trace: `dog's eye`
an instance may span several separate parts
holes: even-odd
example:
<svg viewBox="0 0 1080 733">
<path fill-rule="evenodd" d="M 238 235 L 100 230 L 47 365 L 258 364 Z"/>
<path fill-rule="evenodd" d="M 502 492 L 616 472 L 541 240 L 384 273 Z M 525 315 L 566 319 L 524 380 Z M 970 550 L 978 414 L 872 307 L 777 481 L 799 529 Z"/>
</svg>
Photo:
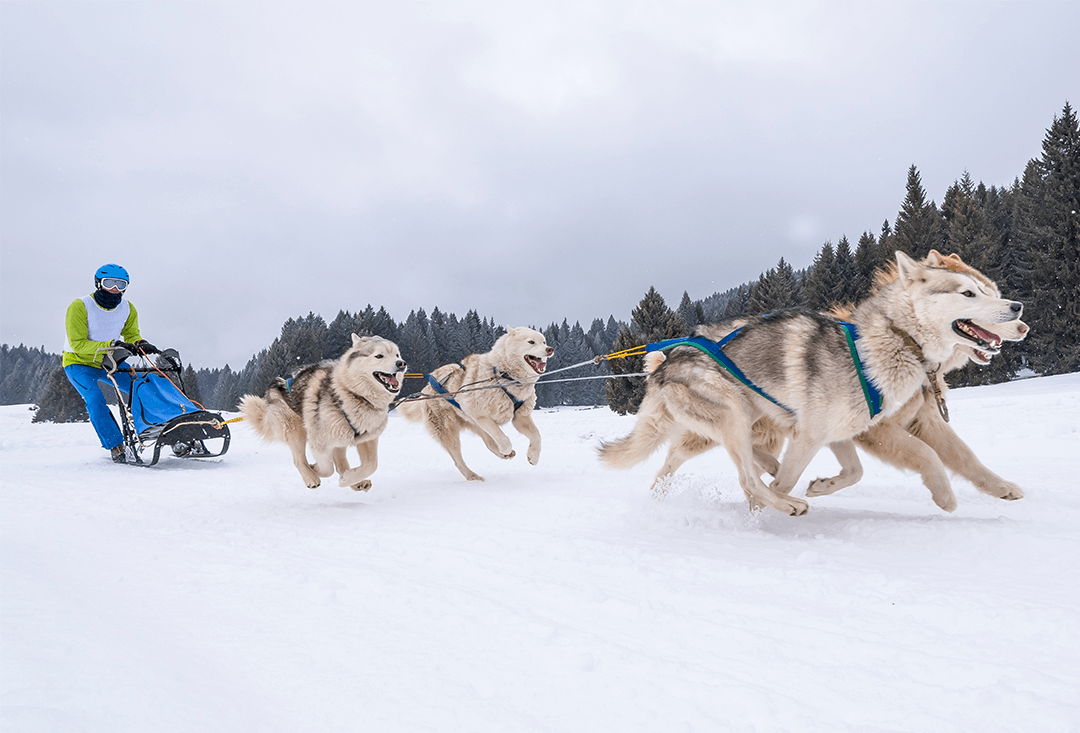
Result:
<svg viewBox="0 0 1080 733">
<path fill-rule="evenodd" d="M 528 343 L 530 345 L 535 345 L 536 342 L 533 340 L 529 340 Z"/>
<path fill-rule="evenodd" d="M 380 359 L 384 358 L 382 354 L 377 354 L 376 353 L 375 358 Z"/>
<path fill-rule="evenodd" d="M 975 293 L 970 290 L 966 290 L 961 293 L 966 297 L 971 298 L 972 298 L 976 297 Z"/>
</svg>

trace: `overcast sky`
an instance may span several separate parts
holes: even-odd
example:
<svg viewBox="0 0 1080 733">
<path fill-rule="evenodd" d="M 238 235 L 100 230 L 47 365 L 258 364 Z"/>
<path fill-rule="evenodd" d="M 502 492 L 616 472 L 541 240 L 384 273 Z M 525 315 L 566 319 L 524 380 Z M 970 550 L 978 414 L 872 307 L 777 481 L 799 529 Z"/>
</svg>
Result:
<svg viewBox="0 0 1080 733">
<path fill-rule="evenodd" d="M 276 337 L 288 317 L 384 306 L 399 322 L 418 307 L 464 314 L 470 308 L 500 324 L 545 326 L 554 321 L 625 320 L 650 285 L 676 307 L 685 290 L 695 300 L 751 280 L 783 257 L 797 268 L 808 266 L 823 242 L 877 231 L 900 210 L 909 165 L 917 165 L 929 197 L 937 201 L 964 172 L 989 185 L 1008 186 L 1039 153 L 1044 132 L 1067 101 L 1080 105 L 1080 2 L 744 3 L 702 2 L 271 3 L 257 2 L 3 2 L 0 21 L 0 341 L 62 351 L 64 312 L 72 299 L 91 293 L 96 267 L 114 261 L 128 268 L 145 338 L 178 349 L 195 368 L 242 364 Z"/>
</svg>

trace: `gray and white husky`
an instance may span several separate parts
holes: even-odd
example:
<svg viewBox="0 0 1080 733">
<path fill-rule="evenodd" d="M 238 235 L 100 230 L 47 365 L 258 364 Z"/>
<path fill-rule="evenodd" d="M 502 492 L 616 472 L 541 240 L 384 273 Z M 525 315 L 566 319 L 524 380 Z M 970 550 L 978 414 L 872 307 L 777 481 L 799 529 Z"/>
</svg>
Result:
<svg viewBox="0 0 1080 733">
<path fill-rule="evenodd" d="M 513 458 L 516 454 L 509 439 L 499 427 L 509 422 L 530 441 L 526 457 L 531 465 L 538 464 L 541 448 L 541 437 L 531 415 L 536 403 L 535 382 L 545 372 L 547 360 L 554 352 L 540 332 L 526 327 L 508 327 L 508 331 L 497 340 L 489 352 L 466 356 L 460 363 L 441 366 L 431 373 L 446 393 L 457 393 L 452 402 L 430 386 L 424 388 L 422 393 L 427 399 L 403 402 L 397 409 L 408 420 L 422 423 L 450 455 L 458 469 L 467 480 L 484 480 L 465 464 L 461 452 L 460 432 L 466 430 L 476 433 L 492 453 L 504 459 Z"/>
<path fill-rule="evenodd" d="M 406 366 L 395 343 L 380 337 L 361 337 L 352 334 L 352 347 L 339 358 L 303 367 L 288 378 L 276 378 L 263 397 L 245 394 L 239 406 L 244 418 L 265 442 L 284 442 L 291 449 L 294 463 L 308 488 L 318 488 L 323 478 L 339 473 L 339 486 L 365 491 L 371 488 L 370 477 L 377 468 L 378 439 L 387 426 L 389 405 L 400 389 Z M 346 456 L 348 446 L 356 446 L 361 464 L 351 469 Z M 309 445 L 315 464 L 308 464 L 306 449 Z"/>
<path fill-rule="evenodd" d="M 872 415 L 847 337 L 835 318 L 798 309 L 750 319 L 723 351 L 768 399 L 738 380 L 700 349 L 677 346 L 650 376 L 634 430 L 627 436 L 599 447 L 602 461 L 611 468 L 627 468 L 641 461 L 666 442 L 686 446 L 688 455 L 675 457 L 675 468 L 690 456 L 716 443 L 723 444 L 737 466 L 740 484 L 753 507 L 768 506 L 793 516 L 807 512 L 806 500 L 788 495 L 808 463 L 823 446 L 831 447 L 843 466 L 859 465 L 852 439 L 901 411 L 955 354 L 957 347 L 993 351 L 992 341 L 974 323 L 1001 324 L 1019 320 L 1023 305 L 1003 298 L 984 278 L 956 268 L 934 251 L 922 263 L 896 252 L 896 279 L 877 288 L 872 295 L 854 308 L 847 320 L 858 328 L 856 347 L 865 378 L 881 393 L 881 411 Z M 759 478 L 770 457 L 767 451 L 754 445 L 754 424 L 763 419 L 789 440 L 770 486 Z M 731 331 L 730 323 L 699 328 L 698 333 L 716 341 Z"/>
<path fill-rule="evenodd" d="M 898 411 L 888 416 L 854 439 L 862 450 L 895 467 L 918 472 L 937 506 L 951 512 L 958 506 L 948 476 L 950 470 L 968 480 L 980 491 L 994 497 L 1009 500 L 1021 499 L 1024 494 L 1018 485 L 1002 478 L 986 467 L 949 425 L 943 409 L 944 397 L 948 390 L 944 375 L 970 362 L 985 365 L 998 353 L 1004 341 L 1021 341 L 1031 329 L 1020 319 L 991 325 L 972 321 L 965 326 L 982 340 L 957 345 L 953 357 L 933 374 L 936 390 L 929 382 Z M 857 483 L 863 475 L 862 466 L 851 446 L 841 443 L 829 446 L 841 462 L 840 475 L 812 480 L 806 492 L 807 497 L 827 495 Z M 788 435 L 764 416 L 754 424 L 753 440 L 755 460 L 762 472 L 774 475 L 779 467 L 778 456 Z M 663 491 L 663 481 L 689 459 L 716 446 L 715 442 L 689 432 L 671 440 L 665 462 L 657 475 L 654 491 Z M 944 257 L 933 250 L 924 263 L 968 273 L 980 280 L 996 294 L 1000 294 L 995 283 L 955 254 Z M 740 319 L 709 327 L 715 337 L 724 336 L 746 324 L 746 319 Z M 893 266 L 877 273 L 875 287 L 879 288 L 897 278 L 897 269 Z M 654 371 L 664 359 L 663 352 L 651 352 L 646 359 L 646 372 Z M 842 320 L 850 317 L 852 306 L 833 308 L 829 314 Z"/>
</svg>

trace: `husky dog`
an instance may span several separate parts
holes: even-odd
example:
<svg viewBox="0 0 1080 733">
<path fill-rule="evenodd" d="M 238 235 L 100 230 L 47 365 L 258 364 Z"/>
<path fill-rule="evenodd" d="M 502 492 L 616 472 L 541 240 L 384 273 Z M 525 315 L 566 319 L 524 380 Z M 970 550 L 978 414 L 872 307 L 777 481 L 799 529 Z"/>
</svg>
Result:
<svg viewBox="0 0 1080 733">
<path fill-rule="evenodd" d="M 948 476 L 948 469 L 967 479 L 981 491 L 997 498 L 1012 500 L 1023 498 L 1023 489 L 986 468 L 946 421 L 942 408 L 948 387 L 943 376 L 970 361 L 986 365 L 994 353 L 971 346 L 957 347 L 952 359 L 944 364 L 935 376 L 937 390 L 927 384 L 898 411 L 854 439 L 859 447 L 886 463 L 898 468 L 918 472 L 937 506 L 947 511 L 954 511 L 957 504 Z M 862 467 L 856 455 L 846 446 L 830 445 L 842 465 L 839 476 L 811 480 L 806 492 L 807 497 L 827 495 L 857 483 L 862 478 Z M 754 443 L 755 459 L 764 472 L 774 475 L 779 465 L 778 456 L 786 436 L 764 418 L 754 424 Z M 1029 327 L 1021 320 L 1000 324 L 973 324 L 993 346 L 1005 340 L 1018 341 L 1026 337 Z M 658 479 L 671 474 L 688 458 L 714 446 L 701 444 L 691 437 L 687 445 L 677 449 L 674 442 Z"/>
<path fill-rule="evenodd" d="M 739 481 L 753 508 L 765 505 L 795 516 L 806 512 L 806 501 L 789 495 L 805 467 L 821 447 L 830 446 L 844 467 L 859 466 L 852 438 L 896 414 L 920 392 L 929 375 L 951 359 L 957 346 L 994 349 L 972 323 L 996 324 L 1019 320 L 1023 304 L 1005 300 L 981 278 L 949 267 L 948 261 L 933 251 L 923 263 L 896 252 L 896 279 L 880 287 L 852 311 L 849 320 L 858 330 L 857 350 L 867 379 L 882 396 L 881 412 L 871 413 L 846 336 L 835 319 L 805 310 L 793 310 L 749 319 L 723 351 L 759 391 L 738 380 L 697 348 L 677 347 L 650 377 L 635 428 L 629 436 L 600 446 L 600 458 L 611 468 L 625 468 L 640 462 L 663 443 L 674 443 L 660 476 L 670 473 L 689 457 L 722 442 L 738 468 Z M 777 451 L 754 445 L 754 424 L 764 418 L 790 440 L 769 487 L 759 477 Z M 700 327 L 698 333 L 716 341 L 731 331 L 730 324 Z"/>
<path fill-rule="evenodd" d="M 241 413 L 265 442 L 284 442 L 291 449 L 294 463 L 306 486 L 313 489 L 320 486 L 320 478 L 340 473 L 339 486 L 366 491 L 373 485 L 368 478 L 376 471 L 378 439 L 388 423 L 388 409 L 393 396 L 399 392 L 406 365 L 394 343 L 380 337 L 362 337 L 352 334 L 352 347 L 337 360 L 327 360 L 301 368 L 288 379 L 277 378 L 262 397 L 245 394 L 240 403 Z M 356 446 L 361 465 L 351 469 L 345 454 L 347 446 Z M 315 464 L 308 464 L 306 450 L 309 444 Z"/>
<path fill-rule="evenodd" d="M 982 348 L 974 342 L 957 345 L 953 357 L 935 373 L 936 387 L 927 385 L 895 414 L 877 424 L 856 438 L 858 445 L 872 455 L 898 468 L 914 470 L 921 474 L 924 485 L 930 490 L 934 502 L 945 511 L 953 511 L 957 505 L 946 468 L 969 480 L 979 491 L 994 497 L 1009 500 L 1020 499 L 1025 495 L 1019 486 L 1000 477 L 981 463 L 972 451 L 947 423 L 938 400 L 943 404 L 947 386 L 943 375 L 971 361 L 985 366 L 999 350 L 1003 341 L 1021 341 L 1031 329 L 1020 319 L 995 324 L 972 321 L 969 325 L 975 335 L 991 348 Z M 953 254 L 943 260 L 950 269 L 969 273 L 978 278 L 994 293 L 999 293 L 997 285 Z M 827 480 L 818 479 L 807 492 L 807 497 L 832 493 L 844 486 L 830 487 Z M 879 286 L 895 275 L 887 271 L 878 282 Z"/>
<path fill-rule="evenodd" d="M 431 376 L 442 386 L 439 392 L 430 386 L 424 388 L 425 399 L 404 402 L 397 409 L 408 420 L 425 424 L 430 434 L 445 448 L 464 477 L 469 480 L 485 480 L 466 465 L 461 454 L 460 432 L 463 428 L 478 434 L 492 453 L 508 460 L 516 455 L 509 440 L 499 427 L 509 422 L 530 441 L 526 457 L 532 466 L 538 463 L 541 447 L 540 434 L 531 416 L 536 403 L 535 382 L 545 371 L 547 360 L 554 352 L 540 332 L 527 327 L 508 327 L 507 333 L 499 337 L 490 352 L 466 356 L 461 363 L 444 365 L 433 371 Z"/>
<path fill-rule="evenodd" d="M 947 423 L 943 397 L 948 390 L 944 375 L 963 366 L 969 361 L 984 365 L 999 352 L 1003 341 L 1019 341 L 1025 338 L 1030 329 L 1022 320 L 993 324 L 980 323 L 974 320 L 964 326 L 983 341 L 958 344 L 952 357 L 939 368 L 919 393 L 894 414 L 886 418 L 855 439 L 859 447 L 890 465 L 918 472 L 938 507 L 951 512 L 957 507 L 956 498 L 949 481 L 947 468 L 967 479 L 980 491 L 996 498 L 1015 500 L 1023 497 L 1022 488 L 987 469 Z M 807 497 L 827 495 L 858 482 L 862 475 L 862 468 L 856 455 L 846 446 L 830 446 L 841 462 L 841 475 L 811 481 L 806 492 Z M 778 463 L 775 458 L 785 438 L 765 418 L 754 425 L 755 458 L 765 471 L 774 474 Z M 959 272 L 965 272 L 980 280 L 996 294 L 1000 294 L 995 283 L 955 254 L 944 257 L 933 250 L 924 264 L 937 264 Z M 876 289 L 895 280 L 897 275 L 896 267 L 891 267 L 879 272 L 874 280 Z M 833 308 L 829 315 L 844 319 L 851 315 L 851 306 Z"/>
</svg>

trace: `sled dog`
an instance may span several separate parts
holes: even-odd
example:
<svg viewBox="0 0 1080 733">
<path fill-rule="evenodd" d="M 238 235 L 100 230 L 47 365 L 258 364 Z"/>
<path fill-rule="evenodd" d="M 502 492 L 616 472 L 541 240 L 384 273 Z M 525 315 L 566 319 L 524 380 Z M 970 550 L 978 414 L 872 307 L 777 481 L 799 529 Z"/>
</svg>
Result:
<svg viewBox="0 0 1080 733">
<path fill-rule="evenodd" d="M 294 463 L 306 486 L 313 489 L 320 486 L 320 478 L 340 473 L 339 486 L 365 491 L 371 488 L 370 477 L 377 468 L 378 439 L 387 425 L 390 402 L 399 391 L 406 367 L 396 344 L 380 337 L 359 337 L 353 333 L 351 347 L 339 358 L 303 367 L 288 378 L 277 378 L 262 397 L 245 394 L 240 403 L 241 413 L 265 442 L 283 442 L 291 449 Z M 355 445 L 360 459 L 360 466 L 350 468 L 345 449 Z M 315 462 L 309 465 L 306 449 L 309 445 Z"/>
<path fill-rule="evenodd" d="M 689 457 L 717 443 L 724 445 L 738 469 L 739 481 L 753 509 L 764 505 L 795 516 L 807 511 L 806 501 L 789 495 L 809 461 L 826 444 L 834 450 L 843 468 L 859 466 L 853 438 L 895 415 L 920 393 L 930 374 L 952 358 L 957 347 L 968 346 L 987 352 L 995 348 L 974 323 L 1001 324 L 1019 320 L 1023 304 L 1003 299 L 984 279 L 950 266 L 948 260 L 934 251 L 922 263 L 896 252 L 896 280 L 883 284 L 852 310 L 848 319 L 859 331 L 855 347 L 863 369 L 861 378 L 846 336 L 836 319 L 799 308 L 749 319 L 723 350 L 745 376 L 741 382 L 704 352 L 688 346 L 675 347 L 650 376 L 635 428 L 628 436 L 600 446 L 601 460 L 611 468 L 626 468 L 638 463 L 666 442 L 674 444 L 660 475 L 667 475 Z M 754 425 L 763 419 L 782 436 L 788 436 L 788 445 L 768 487 L 760 478 L 777 446 L 754 445 Z M 732 330 L 729 324 L 700 327 L 699 334 L 716 341 Z M 875 413 L 862 378 L 880 394 L 880 411 Z"/>
<path fill-rule="evenodd" d="M 464 429 L 478 434 L 491 452 L 505 460 L 516 456 L 509 439 L 499 427 L 509 422 L 530 441 L 526 457 L 531 465 L 538 464 L 541 448 L 541 436 L 531 416 L 536 403 L 535 382 L 545 371 L 547 360 L 554 352 L 540 332 L 526 327 L 508 327 L 507 333 L 498 338 L 490 352 L 468 355 L 458 364 L 448 364 L 435 369 L 431 375 L 441 385 L 441 393 L 429 385 L 422 390 L 423 399 L 403 402 L 397 409 L 407 420 L 424 423 L 428 431 L 450 455 L 459 471 L 468 480 L 485 480 L 466 465 L 461 454 L 460 432 Z M 440 398 L 443 393 L 459 393 Z"/>
<path fill-rule="evenodd" d="M 932 386 L 928 383 L 896 413 L 886 418 L 855 439 L 863 450 L 895 467 L 918 472 L 936 504 L 947 512 L 956 509 L 956 500 L 949 481 L 947 468 L 967 479 L 981 491 L 997 498 L 1012 500 L 1024 497 L 1021 488 L 987 469 L 947 423 Z M 934 374 L 942 404 L 948 388 L 943 376 L 971 361 L 985 366 L 998 353 L 1003 341 L 1022 341 L 1030 330 L 1026 323 L 1018 320 L 988 325 L 972 321 L 971 326 L 989 346 L 980 350 L 974 342 L 957 345 L 951 358 Z M 807 497 L 826 495 L 855 484 L 862 478 L 862 468 L 856 454 L 846 445 L 832 445 L 833 452 L 842 462 L 839 476 L 812 480 L 806 492 Z M 763 472 L 775 475 L 779 465 L 778 457 L 786 435 L 765 417 L 754 423 L 753 436 L 755 461 Z M 714 443 L 689 432 L 672 441 L 665 464 L 658 474 L 654 489 L 688 459 L 714 447 Z M 925 262 L 943 264 L 950 269 L 969 273 L 999 294 L 996 284 L 980 272 L 966 264 L 955 254 L 943 257 L 934 251 Z M 745 324 L 744 319 L 711 326 L 712 335 L 719 339 Z M 877 273 L 876 288 L 897 278 L 896 267 Z M 652 372 L 664 359 L 662 352 L 652 352 L 646 359 L 646 371 Z M 829 314 L 840 319 L 850 318 L 851 306 L 834 308 Z"/>
<path fill-rule="evenodd" d="M 1026 337 L 1030 329 L 1023 321 L 1017 319 L 1000 323 L 986 323 L 975 320 L 970 323 L 974 331 L 990 348 L 981 348 L 975 342 L 959 344 L 952 355 L 933 376 L 937 389 L 928 384 L 896 413 L 855 438 L 859 447 L 881 460 L 895 467 L 919 472 L 936 505 L 946 511 L 954 511 L 958 503 L 949 481 L 948 469 L 968 480 L 980 491 L 994 497 L 1009 500 L 1023 499 L 1024 493 L 1019 486 L 1002 478 L 983 465 L 968 446 L 949 425 L 938 403 L 939 396 L 942 404 L 948 389 L 944 375 L 971 362 L 986 365 L 999 351 L 1003 341 L 1020 341 Z M 994 294 L 1000 294 L 997 285 L 979 271 L 967 265 L 955 254 L 943 259 L 948 267 L 977 276 Z M 818 479 L 807 492 L 808 496 L 825 495 L 845 487 L 842 483 L 834 487 L 826 480 Z M 882 274 L 878 281 L 879 286 L 896 276 L 894 270 Z M 846 319 L 848 312 L 840 311 L 837 315 Z"/>
</svg>

